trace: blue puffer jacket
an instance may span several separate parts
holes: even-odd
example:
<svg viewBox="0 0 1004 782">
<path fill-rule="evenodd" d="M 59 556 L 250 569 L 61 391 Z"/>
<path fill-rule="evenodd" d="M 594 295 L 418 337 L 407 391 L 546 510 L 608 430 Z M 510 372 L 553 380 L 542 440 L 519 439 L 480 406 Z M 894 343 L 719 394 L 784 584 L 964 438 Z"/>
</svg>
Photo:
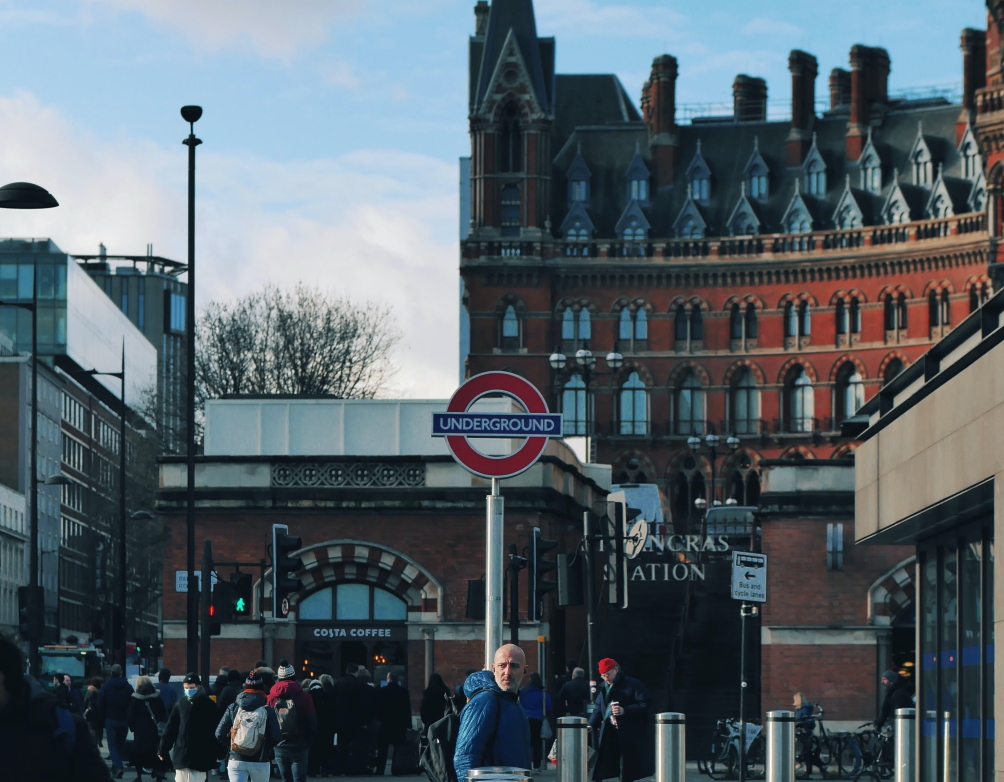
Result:
<svg viewBox="0 0 1004 782">
<path fill-rule="evenodd" d="M 504 766 L 527 769 L 532 767 L 529 725 L 526 714 L 515 693 L 504 692 L 497 686 L 492 671 L 479 671 L 468 677 L 464 685 L 465 696 L 470 699 L 460 714 L 460 726 L 454 759 L 454 765 L 458 780 L 465 780 L 468 769 L 489 766 Z M 498 731 L 492 746 L 488 746 L 497 723 Z M 491 690 L 487 692 L 474 693 L 479 690 Z M 499 716 L 498 707 L 502 710 Z"/>
</svg>

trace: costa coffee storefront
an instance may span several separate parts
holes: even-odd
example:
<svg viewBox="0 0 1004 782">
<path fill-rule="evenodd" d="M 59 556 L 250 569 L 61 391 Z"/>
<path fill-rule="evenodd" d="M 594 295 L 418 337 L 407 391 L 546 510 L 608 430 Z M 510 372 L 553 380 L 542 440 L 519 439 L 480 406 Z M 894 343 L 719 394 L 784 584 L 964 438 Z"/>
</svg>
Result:
<svg viewBox="0 0 1004 782">
<path fill-rule="evenodd" d="M 212 643 L 212 670 L 224 665 L 244 670 L 261 657 L 274 666 L 280 655 L 292 660 L 305 676 L 340 675 L 351 662 L 369 669 L 377 680 L 391 670 L 404 675 L 416 704 L 430 672 L 439 671 L 450 686 L 461 683 L 465 670 L 483 665 L 484 624 L 467 618 L 468 582 L 484 576 L 486 480 L 475 478 L 453 461 L 442 440 L 431 437 L 432 413 L 446 410 L 446 401 L 351 401 L 283 398 L 215 400 L 207 405 L 205 454 L 197 462 L 197 543 L 210 538 L 217 562 L 258 562 L 265 556 L 273 524 L 285 524 L 302 542 L 302 591 L 290 600 L 289 618 L 258 623 L 257 597 L 253 621 L 226 624 Z M 559 540 L 557 552 L 573 550 L 580 538 L 582 513 L 604 499 L 609 489 L 609 467 L 582 464 L 562 441 L 550 441 L 540 462 L 522 475 L 500 482 L 505 504 L 505 541 L 523 549 L 538 526 L 544 537 Z M 165 548 L 164 663 L 176 671 L 185 669 L 185 595 L 176 591 L 175 571 L 185 569 L 185 460 L 163 460 L 158 505 L 171 540 Z M 537 671 L 537 636 L 547 637 L 549 671 L 563 670 L 564 659 L 579 657 L 584 638 L 580 612 L 557 610 L 546 600 L 542 622 L 525 623 L 525 575 L 520 581 L 521 637 L 531 668 Z M 270 579 L 266 579 L 264 607 L 271 614 Z M 228 579 L 230 568 L 217 568 L 217 578 Z"/>
</svg>

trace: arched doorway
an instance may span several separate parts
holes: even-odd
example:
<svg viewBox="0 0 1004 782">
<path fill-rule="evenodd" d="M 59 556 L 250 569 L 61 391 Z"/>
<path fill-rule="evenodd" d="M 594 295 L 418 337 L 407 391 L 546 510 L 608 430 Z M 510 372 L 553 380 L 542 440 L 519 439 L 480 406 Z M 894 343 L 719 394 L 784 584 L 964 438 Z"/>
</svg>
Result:
<svg viewBox="0 0 1004 782">
<path fill-rule="evenodd" d="M 408 678 L 408 623 L 442 622 L 441 586 L 430 573 L 407 555 L 380 544 L 354 540 L 332 540 L 309 547 L 297 552 L 305 567 L 297 574 L 305 587 L 292 602 L 292 611 L 296 616 L 296 666 L 302 675 L 317 676 L 327 673 L 338 678 L 350 663 L 368 668 L 376 681 L 384 678 L 388 672 L 398 673 L 405 682 Z"/>
<path fill-rule="evenodd" d="M 890 628 L 890 633 L 879 636 L 877 676 L 887 669 L 894 670 L 916 682 L 916 557 L 912 556 L 899 563 L 872 584 L 868 594 L 868 621 L 870 625 Z"/>
</svg>

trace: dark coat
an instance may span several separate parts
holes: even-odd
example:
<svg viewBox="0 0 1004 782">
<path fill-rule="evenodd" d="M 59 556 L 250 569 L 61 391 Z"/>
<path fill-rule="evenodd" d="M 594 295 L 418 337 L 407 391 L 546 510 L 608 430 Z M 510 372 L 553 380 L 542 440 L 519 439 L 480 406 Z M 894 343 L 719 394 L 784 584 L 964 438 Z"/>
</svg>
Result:
<svg viewBox="0 0 1004 782">
<path fill-rule="evenodd" d="M 0 778 L 14 780 L 30 780 L 34 782 L 110 782 L 110 773 L 101 756 L 82 717 L 65 710 L 58 711 L 55 697 L 41 688 L 32 677 L 25 677 L 26 685 L 24 692 L 14 697 L 0 715 Z"/>
<path fill-rule="evenodd" d="M 132 694 L 128 714 L 128 727 L 134 733 L 133 748 L 134 755 L 143 755 L 156 754 L 161 739 L 157 731 L 157 722 L 166 722 L 167 718 L 166 709 L 158 691 L 154 688 L 153 691 L 145 693 L 136 692 Z"/>
<path fill-rule="evenodd" d="M 503 692 L 496 683 L 492 672 L 485 670 L 471 675 L 465 682 L 465 694 L 470 699 L 461 713 L 454 763 L 458 780 L 465 780 L 468 769 L 489 766 L 506 766 L 531 770 L 532 764 L 529 721 L 515 693 Z M 489 743 L 497 723 L 498 729 L 494 742 Z M 491 691 L 474 694 L 483 689 Z"/>
<path fill-rule="evenodd" d="M 228 758 L 248 762 L 269 762 L 273 756 L 273 749 L 282 739 L 281 731 L 273 709 L 268 707 L 264 693 L 257 691 L 243 691 L 238 696 L 234 704 L 229 705 L 217 726 L 215 735 L 219 743 L 228 749 Z M 252 711 L 264 706 L 267 712 L 266 733 L 258 754 L 251 756 L 241 754 L 230 750 L 230 731 L 233 725 L 238 709 L 242 708 L 248 711 Z"/>
<path fill-rule="evenodd" d="M 128 719 L 131 697 L 134 691 L 132 686 L 122 677 L 111 677 L 100 689 L 98 699 L 99 709 L 104 720 L 115 720 L 124 721 Z"/>
<path fill-rule="evenodd" d="M 100 729 L 103 725 L 103 721 L 99 706 L 99 696 L 100 690 L 92 686 L 88 686 L 84 699 L 84 713 L 85 719 L 89 727 L 94 730 Z"/>
<path fill-rule="evenodd" d="M 391 744 L 400 744 L 406 742 L 406 732 L 411 726 L 411 702 L 409 692 L 396 681 L 392 681 L 379 690 L 380 742 Z"/>
<path fill-rule="evenodd" d="M 363 724 L 363 691 L 364 683 L 355 676 L 347 674 L 334 681 L 335 716 L 336 732 L 349 735 L 353 734 L 359 731 Z"/>
<path fill-rule="evenodd" d="M 549 719 L 553 720 L 553 705 L 551 697 L 541 688 L 536 687 L 532 685 L 529 685 L 520 690 L 519 699 L 529 719 L 543 720 L 545 717 Z"/>
<path fill-rule="evenodd" d="M 897 708 L 914 708 L 913 691 L 909 681 L 899 676 L 896 682 L 888 687 L 884 697 L 879 718 L 876 722 L 876 727 L 881 729 L 882 725 L 893 717 Z"/>
<path fill-rule="evenodd" d="M 223 754 L 215 736 L 215 730 L 219 722 L 219 715 L 216 704 L 201 690 L 195 698 L 182 697 L 170 713 L 165 731 L 160 741 L 158 755 L 165 758 L 169 753 L 174 768 L 208 772 L 217 766 L 218 758 Z"/>
<path fill-rule="evenodd" d="M 420 707 L 420 715 L 423 725 L 427 727 L 443 718 L 448 711 L 450 697 L 448 689 L 439 690 L 429 687 L 424 691 Z M 464 702 L 458 709 L 458 713 L 466 703 L 466 696 Z"/>
<path fill-rule="evenodd" d="M 243 686 L 241 682 L 233 682 L 225 686 L 218 697 L 216 703 L 221 716 L 225 712 L 227 708 L 235 702 L 237 697 L 243 690 Z"/>
<path fill-rule="evenodd" d="M 268 705 L 274 708 L 279 699 L 292 699 L 295 707 L 298 730 L 295 735 L 283 738 L 277 746 L 281 749 L 304 749 L 309 748 L 317 734 L 317 720 L 313 701 L 308 693 L 304 691 L 298 682 L 291 680 L 279 680 L 272 687 L 267 699 Z"/>
<path fill-rule="evenodd" d="M 620 772 L 621 782 L 632 782 L 648 775 L 646 770 L 649 700 L 644 687 L 639 680 L 625 676 L 621 670 L 608 692 L 605 685 L 600 685 L 596 701 L 596 709 L 590 717 L 589 724 L 598 732 L 598 756 L 592 779 L 603 779 L 616 775 L 610 771 L 617 758 L 603 756 L 610 753 L 614 737 L 620 750 Z M 625 712 L 617 717 L 617 726 L 612 725 L 608 706 L 616 701 Z M 616 731 L 615 736 L 610 736 L 605 745 L 608 731 Z"/>
<path fill-rule="evenodd" d="M 166 712 L 170 714 L 179 699 L 179 695 L 175 687 L 169 682 L 157 682 L 154 685 L 165 705 Z"/>
<path fill-rule="evenodd" d="M 585 709 L 590 697 L 590 685 L 584 676 L 572 679 L 564 684 L 557 693 L 555 706 L 557 717 L 571 716 L 586 717 Z"/>
</svg>

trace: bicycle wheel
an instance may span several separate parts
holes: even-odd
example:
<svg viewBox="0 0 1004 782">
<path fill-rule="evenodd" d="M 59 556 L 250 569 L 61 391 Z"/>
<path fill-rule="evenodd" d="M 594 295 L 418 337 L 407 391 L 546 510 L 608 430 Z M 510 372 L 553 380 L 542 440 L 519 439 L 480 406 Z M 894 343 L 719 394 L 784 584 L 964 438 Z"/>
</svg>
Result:
<svg viewBox="0 0 1004 782">
<path fill-rule="evenodd" d="M 838 766 L 838 770 L 843 778 L 855 780 L 861 775 L 864 765 L 861 751 L 855 739 L 850 736 L 845 737 L 841 737 L 840 742 L 839 750 L 837 754 Z"/>
<path fill-rule="evenodd" d="M 746 757 L 747 779 L 763 779 L 765 774 L 766 742 L 762 732 L 753 739 L 748 749 Z"/>
<path fill-rule="evenodd" d="M 818 755 L 817 759 L 824 779 L 827 775 L 826 770 L 833 764 L 835 757 L 833 744 L 831 743 L 832 737 L 826 733 L 818 737 Z"/>
</svg>

